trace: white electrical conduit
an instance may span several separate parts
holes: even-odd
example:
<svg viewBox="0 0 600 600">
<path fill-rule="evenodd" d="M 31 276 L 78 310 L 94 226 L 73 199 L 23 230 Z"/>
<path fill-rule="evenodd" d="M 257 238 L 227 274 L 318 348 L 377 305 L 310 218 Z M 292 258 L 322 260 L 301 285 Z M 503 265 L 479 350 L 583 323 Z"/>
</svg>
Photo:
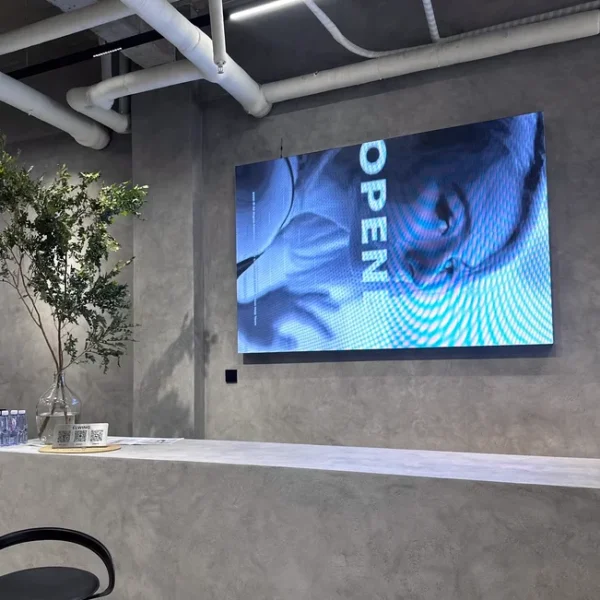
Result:
<svg viewBox="0 0 600 600">
<path fill-rule="evenodd" d="M 465 62 L 536 46 L 560 42 L 596 34 L 597 11 L 564 20 L 540 23 L 534 29 L 510 30 L 504 35 L 498 31 L 471 37 L 469 43 L 453 38 L 447 38 L 437 47 L 429 45 L 413 49 L 407 49 L 393 61 L 385 61 L 386 73 L 393 69 L 393 73 L 384 77 L 382 72 L 382 62 L 372 61 L 280 82 L 264 85 L 263 89 L 269 101 L 273 103 L 344 87 L 408 73 L 418 70 L 425 70 L 459 62 Z M 115 131 L 124 132 L 129 131 L 129 120 L 123 115 L 108 110 L 115 99 L 126 96 L 201 79 L 202 75 L 194 65 L 185 59 L 180 61 L 131 73 L 106 80 L 87 88 L 76 88 L 68 93 L 68 102 L 74 109 L 100 121 Z M 362 78 L 356 83 L 341 83 L 340 73 L 346 80 L 351 74 L 354 81 L 357 76 Z M 554 33 L 556 29 L 569 29 L 565 36 L 561 33 L 559 37 Z M 497 39 L 507 40 L 507 45 L 499 45 Z M 335 87 L 328 87 L 332 79 L 336 81 Z M 580 31 L 580 23 L 585 21 L 585 29 Z M 436 56 L 437 49 L 442 53 L 442 58 Z M 537 37 L 528 38 L 535 31 Z M 299 90 L 303 86 L 311 86 L 305 90 Z M 94 108 L 102 112 L 91 112 Z M 358 71 L 357 75 L 352 75 L 353 71 Z"/>
<path fill-rule="evenodd" d="M 600 8 L 600 0 L 595 0 L 560 9 L 558 9 L 503 23 L 467 32 L 443 39 L 446 41 L 463 39 L 494 31 L 509 29 L 517 26 L 542 22 L 553 19 L 595 10 Z"/>
<path fill-rule="evenodd" d="M 434 43 L 440 41 L 440 36 L 433 7 L 432 4 L 432 0 L 422 0 L 422 2 L 430 34 L 431 39 Z"/>
<path fill-rule="evenodd" d="M 374 51 L 363 48 L 355 44 L 343 35 L 337 26 L 315 2 L 314 0 L 303 0 L 305 4 L 309 9 L 327 30 L 334 39 L 342 46 L 354 54 L 367 58 L 377 58 L 397 54 L 404 51 L 404 49 L 400 49 L 384 51 Z"/>
<path fill-rule="evenodd" d="M 120 0 L 104 0 L 99 3 L 0 35 L 0 54 L 24 48 L 121 18 L 138 11 L 145 20 L 160 20 L 160 26 L 153 25 L 164 37 L 175 39 L 186 56 L 193 57 L 202 72 L 196 73 L 186 61 L 164 66 L 167 79 L 159 80 L 156 72 L 142 75 L 151 69 L 130 74 L 143 79 L 139 85 L 120 82 L 122 92 L 137 93 L 203 77 L 218 83 L 238 99 L 251 114 L 262 117 L 269 112 L 271 102 L 278 102 L 406 74 L 508 53 L 519 50 L 577 39 L 598 34 L 600 0 L 585 3 L 447 38 L 440 43 L 401 51 L 397 54 L 327 71 L 265 85 L 262 89 L 231 59 L 227 75 L 219 76 L 216 65 L 212 62 L 213 50 L 210 40 L 167 4 L 177 17 L 163 12 L 163 5 L 169 0 L 124 0 L 130 7 L 123 10 Z M 44 95 L 13 79 L 0 73 L 0 100 L 67 132 L 82 145 L 97 149 L 105 147 L 109 141 L 108 133 L 96 123 L 91 122 Z M 129 123 L 127 116 L 104 109 L 104 113 L 94 113 L 94 118 L 108 122 L 117 130 L 126 131 Z M 119 77 L 116 83 L 109 79 L 97 86 L 112 86 L 119 83 Z M 179 28 L 183 18 L 184 32 L 173 32 L 173 28 Z M 91 109 L 87 90 L 83 104 Z M 168 76 L 171 67 L 179 74 Z M 153 82 L 143 81 L 146 76 Z"/>
<path fill-rule="evenodd" d="M 270 110 L 271 106 L 266 100 L 260 86 L 232 59 L 228 57 L 226 73 L 218 74 L 218 68 L 213 61 L 213 44 L 210 38 L 202 32 L 165 0 L 122 0 L 122 2 L 136 12 L 141 18 L 175 46 L 189 60 L 193 63 L 207 80 L 218 84 L 241 104 L 247 112 L 254 116 L 259 117 L 265 116 Z"/>
<path fill-rule="evenodd" d="M 116 99 L 161 88 L 180 84 L 202 79 L 202 75 L 194 65 L 188 61 L 182 60 L 174 63 L 170 63 L 133 72 L 111 78 L 89 87 L 71 89 L 67 94 L 67 101 L 73 109 L 105 125 L 118 133 L 127 133 L 130 129 L 130 116 L 110 109 Z"/>
<path fill-rule="evenodd" d="M 111 107 L 115 99 L 161 88 L 180 84 L 202 79 L 202 74 L 192 63 L 186 60 L 182 60 L 157 66 L 117 76 L 86 88 L 86 98 L 88 106 L 95 106 L 107 109 Z"/>
<path fill-rule="evenodd" d="M 110 140 L 108 133 L 96 123 L 89 120 L 34 89 L 0 72 L 0 100 L 22 111 L 62 130 L 69 134 L 80 144 L 98 150 L 107 146 Z"/>
<path fill-rule="evenodd" d="M 461 34 L 445 38 L 444 41 L 455 41 L 469 37 L 474 37 L 486 33 L 514 28 L 516 26 L 546 21 L 556 18 L 587 12 L 591 10 L 600 9 L 600 0 L 595 0 L 589 2 L 532 16 L 471 31 Z M 420 48 L 428 47 L 428 45 L 383 51 L 374 51 L 363 48 L 355 44 L 345 37 L 335 24 L 313 0 L 302 0 L 305 4 L 339 44 L 354 54 L 367 58 L 377 58 L 387 56 L 396 55 Z M 422 0 L 432 40 L 436 42 L 440 41 L 439 33 L 431 0 Z"/>
<path fill-rule="evenodd" d="M 114 21 L 133 15 L 134 11 L 123 4 L 121 0 L 100 0 L 94 4 L 45 19 L 5 33 L 0 34 L 0 55 L 7 54 L 102 25 Z M 588 11 L 600 8 L 600 0 L 594 0 L 573 6 L 548 12 L 466 33 L 451 39 L 457 39 L 468 37 L 491 31 L 509 28 L 518 25 L 543 21 L 554 18 Z"/>
<path fill-rule="evenodd" d="M 224 73 L 224 66 L 227 60 L 224 21 L 224 17 L 222 0 L 209 0 L 210 25 L 213 44 L 213 60 L 220 75 Z"/>
<path fill-rule="evenodd" d="M 268 102 L 275 103 L 413 73 L 478 60 L 522 50 L 594 36 L 600 34 L 600 11 L 595 10 L 590 12 L 577 14 L 541 22 L 494 31 L 458 40 L 446 39 L 438 43 L 421 47 L 396 55 L 373 59 L 359 63 L 264 85 L 262 89 Z"/>
<path fill-rule="evenodd" d="M 22 27 L 5 33 L 0 34 L 0 55 L 3 55 L 96 27 L 133 15 L 134 11 L 127 7 L 119 0 L 101 0 L 88 6 L 63 13 Z M 176 0 L 167 0 L 171 3 Z"/>
<path fill-rule="evenodd" d="M 113 110 L 109 109 L 100 108 L 96 106 L 90 105 L 87 95 L 88 88 L 72 88 L 67 93 L 67 101 L 70 107 L 76 111 L 102 124 L 118 133 L 128 133 L 130 130 L 130 117 Z M 107 82 L 113 80 L 108 78 Z"/>
</svg>

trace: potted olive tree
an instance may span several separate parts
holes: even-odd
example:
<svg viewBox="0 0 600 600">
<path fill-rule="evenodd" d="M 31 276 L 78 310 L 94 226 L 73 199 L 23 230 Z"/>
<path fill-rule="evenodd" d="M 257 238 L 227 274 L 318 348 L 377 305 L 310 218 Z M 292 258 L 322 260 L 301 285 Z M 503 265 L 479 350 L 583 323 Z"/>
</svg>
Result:
<svg viewBox="0 0 600 600">
<path fill-rule="evenodd" d="M 50 184 L 36 178 L 5 150 L 4 142 L 0 142 L 0 284 L 12 288 L 40 333 L 55 371 L 54 382 L 38 401 L 36 416 L 39 437 L 46 442 L 50 442 L 56 423 L 78 423 L 82 405 L 66 384 L 65 373 L 73 364 L 98 363 L 105 373 L 113 360 L 118 363 L 132 337 L 133 328 L 130 318 L 131 303 L 128 286 L 119 281 L 119 275 L 134 259 L 116 262 L 110 260 L 111 254 L 119 250 L 119 244 L 111 233 L 111 226 L 118 217 L 139 216 L 147 192 L 146 187 L 123 183 L 99 186 L 100 173 L 80 173 L 77 179 L 72 178 L 66 167 L 61 167 Z"/>
</svg>

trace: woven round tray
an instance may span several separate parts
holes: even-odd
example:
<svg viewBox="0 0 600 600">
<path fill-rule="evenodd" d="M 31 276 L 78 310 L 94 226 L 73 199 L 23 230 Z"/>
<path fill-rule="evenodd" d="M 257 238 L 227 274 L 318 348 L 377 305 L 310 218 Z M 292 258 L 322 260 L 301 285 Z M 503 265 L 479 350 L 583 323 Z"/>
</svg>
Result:
<svg viewBox="0 0 600 600">
<path fill-rule="evenodd" d="M 121 449 L 121 446 L 117 444 L 111 444 L 105 447 L 69 448 L 54 448 L 50 445 L 43 446 L 39 450 L 40 453 L 58 454 L 78 454 L 101 453 L 112 452 Z"/>
</svg>

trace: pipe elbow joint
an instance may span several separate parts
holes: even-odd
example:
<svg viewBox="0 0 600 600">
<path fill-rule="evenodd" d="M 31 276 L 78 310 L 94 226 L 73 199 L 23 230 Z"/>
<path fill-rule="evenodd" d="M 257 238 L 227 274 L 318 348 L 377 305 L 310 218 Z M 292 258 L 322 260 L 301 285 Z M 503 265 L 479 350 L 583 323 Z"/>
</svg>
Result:
<svg viewBox="0 0 600 600">
<path fill-rule="evenodd" d="M 77 137 L 73 136 L 77 143 L 95 150 L 101 150 L 105 148 L 109 145 L 111 138 L 109 134 L 105 129 L 98 125 L 97 125 L 84 137 Z"/>
<path fill-rule="evenodd" d="M 79 112 L 86 108 L 90 108 L 90 104 L 87 98 L 87 88 L 83 87 L 69 89 L 66 95 L 67 103 L 75 110 Z"/>
<path fill-rule="evenodd" d="M 257 118 L 262 118 L 268 115 L 272 108 L 272 104 L 265 99 L 264 96 L 251 105 L 245 107 L 248 113 L 253 116 Z"/>
</svg>

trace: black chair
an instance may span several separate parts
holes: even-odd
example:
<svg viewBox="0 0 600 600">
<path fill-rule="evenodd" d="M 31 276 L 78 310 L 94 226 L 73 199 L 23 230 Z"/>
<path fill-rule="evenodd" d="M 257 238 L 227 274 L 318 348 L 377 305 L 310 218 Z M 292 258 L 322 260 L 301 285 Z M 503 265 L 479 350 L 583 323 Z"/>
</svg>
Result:
<svg viewBox="0 0 600 600">
<path fill-rule="evenodd" d="M 80 569 L 63 567 L 49 567 L 28 569 L 8 574 L 0 577 L 0 599 L 5 600 L 89 600 L 106 596 L 114 590 L 115 574 L 112 558 L 107 548 L 95 538 L 80 532 L 59 528 L 36 528 L 16 532 L 0 537 L 0 550 L 23 543 L 38 541 L 58 541 L 72 543 L 85 547 L 100 557 L 107 569 L 109 577 L 108 587 L 102 593 L 97 593 L 100 585 L 98 578 L 92 573 Z"/>
</svg>

